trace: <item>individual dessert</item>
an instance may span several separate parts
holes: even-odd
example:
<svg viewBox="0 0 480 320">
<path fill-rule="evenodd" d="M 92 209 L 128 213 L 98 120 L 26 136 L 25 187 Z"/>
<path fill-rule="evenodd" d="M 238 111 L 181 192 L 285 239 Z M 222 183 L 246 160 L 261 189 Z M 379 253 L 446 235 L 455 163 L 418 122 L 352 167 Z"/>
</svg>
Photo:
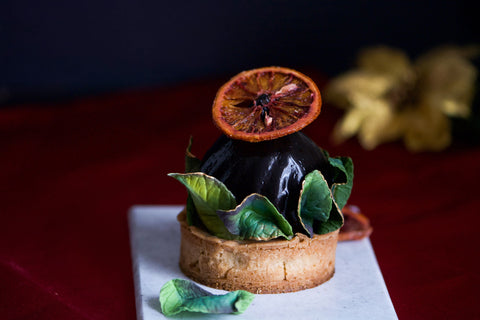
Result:
<svg viewBox="0 0 480 320">
<path fill-rule="evenodd" d="M 353 164 L 349 157 L 331 157 L 300 130 L 317 118 L 321 108 L 321 98 L 319 90 L 310 78 L 294 70 L 278 67 L 268 67 L 240 73 L 225 84 L 218 92 L 213 105 L 213 120 L 223 133 L 201 160 L 192 155 L 190 143 L 186 151 L 186 172 L 169 174 L 187 187 L 188 195 L 185 209 L 178 216 L 181 228 L 180 269 L 188 276 L 199 283 L 225 290 L 245 290 L 256 293 L 278 293 L 296 291 L 317 286 L 331 278 L 335 270 L 335 253 L 339 231 L 344 221 L 342 211 L 352 190 Z"/>
</svg>

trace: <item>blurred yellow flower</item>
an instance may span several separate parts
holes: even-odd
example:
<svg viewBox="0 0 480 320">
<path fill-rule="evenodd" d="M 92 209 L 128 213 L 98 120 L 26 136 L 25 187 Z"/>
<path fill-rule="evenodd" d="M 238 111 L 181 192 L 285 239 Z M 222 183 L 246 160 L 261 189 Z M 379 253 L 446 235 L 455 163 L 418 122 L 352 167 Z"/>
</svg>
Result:
<svg viewBox="0 0 480 320">
<path fill-rule="evenodd" d="M 325 91 L 325 100 L 346 110 L 344 116 L 335 126 L 333 134 L 335 142 L 342 142 L 356 134 L 362 146 L 367 149 L 372 149 L 382 143 L 402 139 L 409 150 L 414 151 L 430 150 L 434 151 L 446 148 L 451 142 L 451 133 L 449 116 L 466 117 L 470 115 L 477 74 L 477 70 L 469 60 L 479 53 L 479 47 L 472 46 L 463 48 L 453 47 L 444 47 L 430 51 L 412 63 L 403 51 L 387 47 L 376 47 L 365 49 L 359 54 L 357 68 L 335 78 L 330 82 Z"/>
</svg>

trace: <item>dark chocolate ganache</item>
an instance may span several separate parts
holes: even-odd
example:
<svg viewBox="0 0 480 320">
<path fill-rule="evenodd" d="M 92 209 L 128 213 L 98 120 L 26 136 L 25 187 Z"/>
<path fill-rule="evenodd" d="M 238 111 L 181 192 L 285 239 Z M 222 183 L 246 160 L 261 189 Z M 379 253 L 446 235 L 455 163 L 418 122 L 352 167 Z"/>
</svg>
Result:
<svg viewBox="0 0 480 320">
<path fill-rule="evenodd" d="M 316 169 L 320 170 L 331 186 L 331 176 L 327 159 L 320 148 L 309 138 L 301 132 L 297 132 L 278 139 L 254 143 L 231 139 L 223 135 L 219 138 L 207 152 L 202 160 L 201 171 L 222 181 L 233 194 L 239 204 L 247 196 L 253 193 L 258 193 L 268 198 L 291 224 L 294 232 L 302 232 L 303 228 L 299 220 L 297 212 L 299 197 L 305 175 Z"/>
</svg>

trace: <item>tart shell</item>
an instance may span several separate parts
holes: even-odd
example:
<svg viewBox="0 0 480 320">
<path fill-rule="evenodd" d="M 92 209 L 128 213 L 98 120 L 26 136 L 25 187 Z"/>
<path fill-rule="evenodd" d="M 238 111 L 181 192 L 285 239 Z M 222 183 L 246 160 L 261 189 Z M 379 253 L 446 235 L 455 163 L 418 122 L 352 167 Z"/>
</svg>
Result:
<svg viewBox="0 0 480 320">
<path fill-rule="evenodd" d="M 327 281 L 334 275 L 335 267 L 335 254 L 338 237 L 338 230 L 322 235 L 314 235 L 312 239 L 298 232 L 292 240 L 248 241 L 225 240 L 214 236 L 194 226 L 189 226 L 186 221 L 186 214 L 184 209 L 177 217 L 181 229 L 180 268 L 184 274 L 193 280 L 210 287 L 231 291 L 236 290 L 245 290 L 256 294 L 279 293 L 292 292 L 315 287 Z"/>
</svg>

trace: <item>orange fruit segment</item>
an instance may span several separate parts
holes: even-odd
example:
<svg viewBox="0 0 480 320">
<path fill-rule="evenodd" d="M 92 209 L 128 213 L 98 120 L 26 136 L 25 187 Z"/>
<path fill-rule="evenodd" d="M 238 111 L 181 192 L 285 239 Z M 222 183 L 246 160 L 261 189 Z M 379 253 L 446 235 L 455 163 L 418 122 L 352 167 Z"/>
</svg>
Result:
<svg viewBox="0 0 480 320">
<path fill-rule="evenodd" d="M 212 107 L 213 119 L 216 125 L 230 138 L 252 142 L 256 142 L 275 139 L 301 130 L 317 118 L 321 108 L 321 98 L 320 91 L 312 80 L 305 75 L 294 70 L 282 67 L 266 67 L 242 72 L 235 76 L 222 86 L 218 91 Z"/>
<path fill-rule="evenodd" d="M 368 218 L 360 212 L 358 208 L 354 206 L 345 206 L 342 210 L 344 217 L 344 224 L 340 230 L 338 241 L 359 240 L 368 237 L 372 233 L 373 229 Z"/>
</svg>

